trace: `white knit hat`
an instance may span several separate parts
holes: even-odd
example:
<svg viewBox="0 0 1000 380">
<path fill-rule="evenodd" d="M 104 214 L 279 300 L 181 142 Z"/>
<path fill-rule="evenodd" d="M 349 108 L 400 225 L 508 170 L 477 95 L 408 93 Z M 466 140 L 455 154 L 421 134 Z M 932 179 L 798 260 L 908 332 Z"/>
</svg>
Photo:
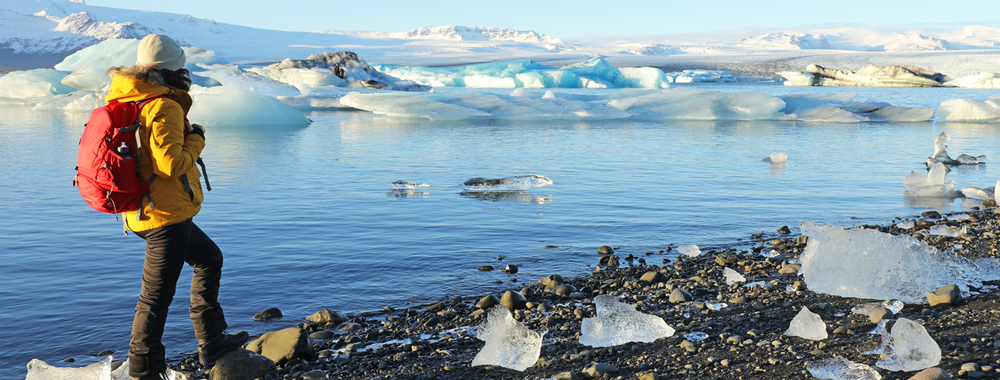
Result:
<svg viewBox="0 0 1000 380">
<path fill-rule="evenodd" d="M 180 46 L 174 40 L 167 36 L 158 34 L 150 34 L 143 38 L 139 43 L 137 57 L 137 64 L 147 68 L 159 68 L 174 71 L 183 68 L 186 61 L 184 52 Z"/>
</svg>

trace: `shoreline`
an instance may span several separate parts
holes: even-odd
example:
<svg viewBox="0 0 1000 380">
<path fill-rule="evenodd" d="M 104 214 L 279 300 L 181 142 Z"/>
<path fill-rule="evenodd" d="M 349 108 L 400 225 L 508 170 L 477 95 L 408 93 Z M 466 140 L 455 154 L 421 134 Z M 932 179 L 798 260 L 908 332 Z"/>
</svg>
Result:
<svg viewBox="0 0 1000 380">
<path fill-rule="evenodd" d="M 876 327 L 867 315 L 851 313 L 852 306 L 873 300 L 813 293 L 800 275 L 779 274 L 783 263 L 798 256 L 806 246 L 798 234 L 762 233 L 695 257 L 678 256 L 660 264 L 661 254 L 618 251 L 619 266 L 562 280 L 580 291 L 560 296 L 546 292 L 536 278 L 503 285 L 509 290 L 524 294 L 533 308 L 516 310 L 512 316 L 535 331 L 547 330 L 538 363 L 522 372 L 495 366 L 471 366 L 472 360 L 485 343 L 475 338 L 475 328 L 485 322 L 487 313 L 476 307 L 481 298 L 441 297 L 440 302 L 349 315 L 348 327 L 300 321 L 299 326 L 309 332 L 316 356 L 306 360 L 294 358 L 263 378 L 269 379 L 504 379 L 589 378 L 583 372 L 595 363 L 613 365 L 619 372 L 606 378 L 637 379 L 704 378 L 727 379 L 814 379 L 806 370 L 807 363 L 837 356 L 874 367 L 885 379 L 909 379 L 915 372 L 890 372 L 873 366 L 880 356 L 860 354 L 856 348 L 878 342 L 878 336 L 867 333 Z M 1000 291 L 995 288 L 977 294 L 963 293 L 964 303 L 952 307 L 909 304 L 896 314 L 922 323 L 942 349 L 941 369 L 953 376 L 965 375 L 962 365 L 975 362 L 983 379 L 1000 379 Z M 931 234 L 921 240 L 941 250 L 961 246 L 955 252 L 967 258 L 999 258 L 1000 209 L 994 206 L 968 212 L 956 212 L 940 216 L 930 212 L 911 218 L 896 217 L 891 224 L 855 226 L 889 233 L 917 235 L 939 224 L 968 227 L 968 233 L 954 238 Z M 647 343 L 633 343 L 597 348 L 579 344 L 581 320 L 595 315 L 593 298 L 600 294 L 614 295 L 645 313 L 660 316 L 676 331 L 673 336 Z M 817 341 L 782 335 L 802 306 L 823 317 L 831 336 Z M 175 359 L 170 367 L 198 380 L 207 377 L 194 352 Z M 738 268 L 748 282 L 763 281 L 770 287 L 745 287 L 740 284 L 726 285 L 721 271 L 725 267 Z M 673 304 L 669 300 L 672 289 L 684 289 L 695 299 Z M 650 270 L 664 273 L 663 282 L 646 283 L 639 279 Z M 898 228 L 896 221 L 912 219 L 926 222 L 908 229 Z M 708 339 L 692 342 L 684 338 L 690 332 L 705 332 Z M 970 214 L 971 220 L 948 220 L 947 215 Z M 707 308 L 706 303 L 728 303 L 721 311 Z M 764 257 L 761 251 L 777 251 L 776 257 Z M 594 251 L 595 265 L 601 255 Z M 498 301 L 503 293 L 493 293 Z"/>
</svg>

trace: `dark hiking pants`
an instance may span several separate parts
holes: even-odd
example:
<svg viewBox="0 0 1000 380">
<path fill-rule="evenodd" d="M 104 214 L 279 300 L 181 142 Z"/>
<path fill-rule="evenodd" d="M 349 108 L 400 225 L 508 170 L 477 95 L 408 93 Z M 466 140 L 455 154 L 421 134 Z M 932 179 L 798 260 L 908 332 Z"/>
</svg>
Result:
<svg viewBox="0 0 1000 380">
<path fill-rule="evenodd" d="M 129 357 L 130 376 L 140 378 L 155 375 L 166 370 L 165 349 L 161 341 L 169 307 L 172 301 L 180 274 L 185 263 L 194 268 L 191 284 L 190 315 L 194 328 L 196 338 L 206 340 L 224 331 L 227 327 L 218 299 L 223 259 L 220 248 L 190 219 L 183 222 L 146 231 L 135 232 L 146 241 L 146 248 L 141 293 L 136 308 L 132 328 Z"/>
</svg>

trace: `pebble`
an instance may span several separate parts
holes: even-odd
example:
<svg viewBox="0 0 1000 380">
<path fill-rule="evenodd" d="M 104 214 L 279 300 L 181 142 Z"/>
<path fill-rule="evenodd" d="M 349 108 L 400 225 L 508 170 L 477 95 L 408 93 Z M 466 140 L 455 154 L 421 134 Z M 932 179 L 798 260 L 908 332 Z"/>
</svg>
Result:
<svg viewBox="0 0 1000 380">
<path fill-rule="evenodd" d="M 677 303 L 686 302 L 692 300 L 693 296 L 689 293 L 679 288 L 675 288 L 670 294 L 668 301 L 672 303 Z"/>
<path fill-rule="evenodd" d="M 615 252 L 613 248 L 609 246 L 602 246 L 598 248 L 598 253 L 602 255 L 609 255 L 614 253 Z"/>
<path fill-rule="evenodd" d="M 500 300 L 493 295 L 487 295 L 480 300 L 476 303 L 476 307 L 482 310 L 488 310 L 494 306 L 500 304 Z"/>
<path fill-rule="evenodd" d="M 259 312 L 254 315 L 253 318 L 254 321 L 268 321 L 279 318 L 283 317 L 283 314 L 280 309 L 276 308 L 277 307 L 273 307 Z"/>
<path fill-rule="evenodd" d="M 484 265 L 477 267 L 477 270 L 482 271 L 491 271 L 495 269 L 493 266 L 487 265 Z"/>
<path fill-rule="evenodd" d="M 961 293 L 957 285 L 952 284 L 941 287 L 933 292 L 927 294 L 928 303 L 931 307 L 941 305 L 952 306 L 958 303 L 961 299 Z"/>
<path fill-rule="evenodd" d="M 499 303 L 512 311 L 527 308 L 527 300 L 525 296 L 518 292 L 507 290 L 503 295 Z"/>
<path fill-rule="evenodd" d="M 608 364 L 600 363 L 596 363 L 588 367 L 582 372 L 587 375 L 591 378 L 599 379 L 609 375 L 619 374 L 620 370 L 616 367 Z"/>
<path fill-rule="evenodd" d="M 558 296 L 566 296 L 572 293 L 576 292 L 576 288 L 574 286 L 565 284 L 555 286 L 552 290 L 552 293 Z"/>
<path fill-rule="evenodd" d="M 877 323 L 884 319 L 894 319 L 895 317 L 891 310 L 888 309 L 883 306 L 878 306 L 873 310 L 869 316 L 869 320 L 873 323 Z"/>
<path fill-rule="evenodd" d="M 801 265 L 799 264 L 786 264 L 779 269 L 779 273 L 781 274 L 792 275 L 796 274 L 800 271 Z"/>
</svg>

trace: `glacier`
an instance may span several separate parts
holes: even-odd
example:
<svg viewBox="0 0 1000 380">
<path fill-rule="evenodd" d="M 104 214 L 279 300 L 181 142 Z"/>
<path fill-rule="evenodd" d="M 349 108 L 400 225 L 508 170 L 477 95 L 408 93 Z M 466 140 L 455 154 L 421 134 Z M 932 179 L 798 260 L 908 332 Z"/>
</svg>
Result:
<svg viewBox="0 0 1000 380">
<path fill-rule="evenodd" d="M 816 292 L 846 297 L 873 299 L 896 299 L 906 303 L 919 304 L 926 302 L 925 294 L 947 284 L 956 284 L 964 291 L 968 291 L 969 286 L 980 287 L 982 282 L 1000 279 L 1000 260 L 993 258 L 969 259 L 948 251 L 940 251 L 924 242 L 907 235 L 897 236 L 867 229 L 844 229 L 828 225 L 824 226 L 806 222 L 800 224 L 802 234 L 809 237 L 806 248 L 800 258 L 802 274 L 810 289 Z"/>
</svg>

